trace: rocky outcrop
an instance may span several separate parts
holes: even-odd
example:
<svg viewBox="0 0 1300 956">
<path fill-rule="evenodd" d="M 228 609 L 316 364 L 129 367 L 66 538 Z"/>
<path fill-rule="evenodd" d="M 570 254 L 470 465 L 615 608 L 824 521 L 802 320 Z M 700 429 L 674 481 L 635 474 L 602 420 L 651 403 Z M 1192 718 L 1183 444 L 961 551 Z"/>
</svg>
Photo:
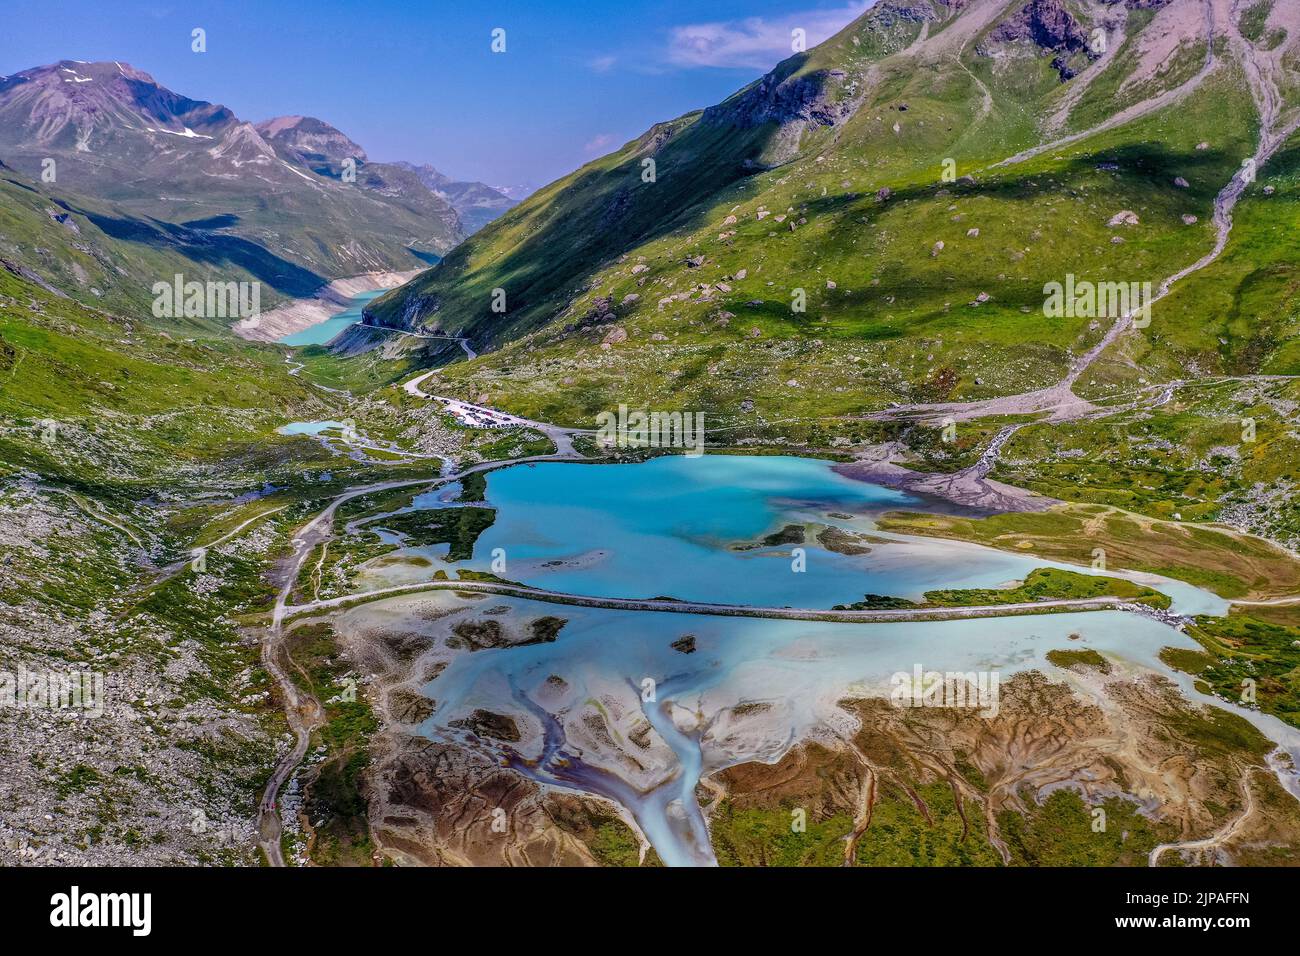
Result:
<svg viewBox="0 0 1300 956">
<path fill-rule="evenodd" d="M 751 128 L 771 123 L 783 126 L 793 123 L 827 126 L 838 125 L 853 114 L 857 100 L 835 96 L 844 87 L 847 74 L 841 70 L 825 70 L 797 76 L 781 76 L 785 71 L 778 68 L 722 104 L 705 110 L 701 122 L 712 125 Z"/>
<path fill-rule="evenodd" d="M 872 19 L 881 26 L 888 28 L 900 22 L 918 23 L 936 20 L 935 10 L 922 0 L 913 0 L 909 3 L 904 0 L 883 0 L 872 9 Z M 959 9 L 964 0 L 938 0 L 953 9 Z"/>
<path fill-rule="evenodd" d="M 746 130 L 770 124 L 776 126 L 763 162 L 748 161 L 750 167 L 773 166 L 789 161 L 798 153 L 804 132 L 811 129 L 840 126 L 855 113 L 861 101 L 862 91 L 851 82 L 847 71 L 831 69 L 792 76 L 803 59 L 803 54 L 786 61 L 773 71 L 721 104 L 705 110 L 700 124 Z"/>
<path fill-rule="evenodd" d="M 522 738 L 515 720 L 511 717 L 480 708 L 473 711 L 471 715 L 463 719 L 450 721 L 450 726 L 467 730 L 479 736 L 507 742 L 517 742 Z"/>
<path fill-rule="evenodd" d="M 295 116 L 283 116 L 255 124 L 257 131 L 268 141 L 283 149 L 297 154 L 302 164 L 308 166 L 322 162 L 340 162 L 348 158 L 363 164 L 367 159 L 364 149 L 332 125 L 313 117 Z"/>
<path fill-rule="evenodd" d="M 1030 42 L 1045 51 L 1055 53 L 1052 64 L 1063 80 L 1073 77 L 1077 72 L 1070 60 L 1077 54 L 1085 54 L 1089 60 L 1098 58 L 1089 46 L 1087 33 L 1066 7 L 1062 0 L 1033 0 L 999 25 L 988 36 L 991 43 Z M 987 54 L 988 49 L 986 45 L 979 51 Z"/>
<path fill-rule="evenodd" d="M 519 201 L 481 182 L 473 181 L 456 181 L 429 164 L 417 165 L 400 161 L 388 165 L 413 172 L 427 188 L 450 203 L 460 219 L 466 234 L 471 234 L 515 206 Z"/>
<path fill-rule="evenodd" d="M 1061 0 L 1034 0 L 997 27 L 991 35 L 994 40 L 1006 41 L 1015 40 L 1031 40 L 1045 49 L 1076 51 L 1086 46 L 1086 36 L 1075 19 L 1065 7 Z"/>
<path fill-rule="evenodd" d="M 640 138 L 636 144 L 636 152 L 641 155 L 653 156 L 658 154 L 663 147 L 689 125 L 678 120 L 656 123 L 644 134 Z"/>
<path fill-rule="evenodd" d="M 25 266 L 12 262 L 7 259 L 0 259 L 0 267 L 17 277 L 32 283 L 52 294 L 62 298 L 67 298 L 68 296 L 45 281 L 41 276 Z"/>
</svg>

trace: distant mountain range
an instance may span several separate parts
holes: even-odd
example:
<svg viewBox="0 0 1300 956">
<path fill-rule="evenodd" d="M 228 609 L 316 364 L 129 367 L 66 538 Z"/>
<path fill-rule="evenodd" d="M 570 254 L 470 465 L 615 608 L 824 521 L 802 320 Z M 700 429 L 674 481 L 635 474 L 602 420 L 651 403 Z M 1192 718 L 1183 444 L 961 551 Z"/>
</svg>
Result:
<svg viewBox="0 0 1300 956">
<path fill-rule="evenodd" d="M 150 262 L 165 248 L 191 260 L 191 273 L 219 272 L 222 279 L 258 278 L 283 296 L 304 296 L 332 279 L 374 272 L 408 271 L 433 262 L 512 201 L 478 183 L 455 183 L 440 176 L 438 190 L 424 183 L 436 171 L 370 161 L 364 149 L 331 125 L 313 117 L 287 116 L 250 124 L 223 106 L 189 98 L 166 89 L 147 74 L 125 63 L 64 61 L 0 78 L 0 160 L 24 177 L 22 185 L 45 195 L 68 215 L 104 233 L 106 248 L 127 242 L 146 261 L 108 270 L 105 281 L 125 271 L 131 281 L 153 280 Z M 39 274 L 55 264 L 34 260 L 31 249 L 0 249 L 0 254 Z M 462 221 L 457 205 L 464 209 L 468 227 Z"/>
<path fill-rule="evenodd" d="M 795 54 L 720 104 L 657 125 L 613 153 L 538 191 L 417 279 L 367 306 L 367 323 L 436 329 L 467 337 L 484 356 L 467 368 L 449 368 L 475 396 L 526 385 L 534 416 L 580 420 L 631 397 L 741 416 L 755 406 L 783 418 L 792 407 L 832 414 L 893 402 L 979 399 L 1060 381 L 1078 354 L 1098 343 L 1114 316 L 1073 315 L 1044 322 L 1044 284 L 1078 278 L 1161 283 L 1203 259 L 1222 239 L 1219 197 L 1244 196 L 1227 254 L 1188 273 L 1159 305 L 1136 358 L 1121 355 L 1098 366 L 1099 385 L 1136 387 L 1147 373 L 1296 371 L 1300 345 L 1285 318 L 1295 307 L 1294 267 L 1280 260 L 1249 269 L 1233 257 L 1239 242 L 1270 246 L 1258 207 L 1284 216 L 1300 118 L 1300 3 L 1265 0 L 883 0 L 818 48 Z M 566 382 L 583 380 L 581 411 Z M 496 288 L 504 291 L 505 312 L 493 307 Z"/>
<path fill-rule="evenodd" d="M 519 203 L 523 197 L 514 197 L 480 182 L 467 182 L 455 181 L 428 164 L 417 166 L 410 163 L 399 161 L 394 166 L 413 172 L 426 187 L 449 202 L 457 212 L 466 233 L 471 234 Z"/>
<path fill-rule="evenodd" d="M 511 199 L 518 201 L 522 201 L 536 191 L 538 187 L 530 183 L 521 183 L 521 184 L 498 186 L 492 188 Z"/>
</svg>

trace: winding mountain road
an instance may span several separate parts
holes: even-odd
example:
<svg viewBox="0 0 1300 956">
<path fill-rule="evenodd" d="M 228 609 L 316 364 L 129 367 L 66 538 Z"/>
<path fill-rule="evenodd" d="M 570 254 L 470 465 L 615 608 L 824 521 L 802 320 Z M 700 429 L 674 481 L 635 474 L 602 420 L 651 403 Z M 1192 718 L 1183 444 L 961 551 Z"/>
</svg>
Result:
<svg viewBox="0 0 1300 956">
<path fill-rule="evenodd" d="M 467 356 L 467 360 L 477 359 L 477 353 L 469 344 L 468 338 L 441 334 L 416 332 L 384 326 L 366 326 L 368 328 L 390 332 L 407 337 L 430 340 L 437 340 L 454 341 L 458 343 Z"/>
<path fill-rule="evenodd" d="M 1243 806 L 1242 813 L 1230 821 L 1218 831 L 1205 838 L 1169 843 L 1159 844 L 1150 851 L 1148 861 L 1150 867 L 1158 866 L 1161 856 L 1167 851 L 1200 850 L 1217 849 L 1237 836 L 1256 809 L 1255 795 L 1250 785 L 1250 777 L 1261 767 L 1253 766 L 1246 768 L 1242 778 Z"/>
<path fill-rule="evenodd" d="M 258 842 L 270 866 L 285 866 L 281 843 L 283 831 L 278 805 L 279 795 L 285 783 L 306 756 L 312 733 L 324 721 L 324 711 L 319 701 L 306 692 L 301 692 L 282 665 L 280 657 L 284 652 L 284 620 L 290 607 L 288 601 L 306 560 L 315 548 L 333 537 L 334 516 L 340 506 L 356 498 L 393 489 L 423 485 L 435 487 L 462 479 L 470 474 L 528 462 L 572 460 L 579 457 L 570 447 L 567 452 L 479 463 L 450 474 L 389 481 L 350 488 L 329 501 L 326 507 L 300 528 L 292 540 L 293 552 L 282 568 L 283 579 L 261 645 L 261 661 L 284 697 L 286 714 L 294 740 L 292 747 L 276 764 L 260 799 L 257 817 Z"/>
<path fill-rule="evenodd" d="M 1233 225 L 1232 211 L 1255 177 L 1283 144 L 1300 128 L 1300 117 L 1281 124 L 1282 97 L 1267 66 L 1258 61 L 1261 55 L 1233 25 L 1229 39 L 1242 62 L 1260 120 L 1260 138 L 1254 154 L 1216 195 L 1212 216 L 1216 232 L 1214 245 L 1203 257 L 1161 280 L 1148 306 L 1165 299 L 1178 282 L 1218 261 L 1228 245 Z M 867 420 L 951 418 L 955 421 L 983 417 L 1048 413 L 1047 422 L 1062 422 L 1114 413 L 1078 397 L 1072 389 L 1084 372 L 1132 326 L 1137 307 L 1117 319 L 1098 342 L 1073 361 L 1066 375 L 1054 385 L 1018 394 L 968 402 L 904 404 L 862 417 Z M 1125 110 L 1098 126 L 1018 153 L 992 165 L 992 169 L 1017 164 L 1047 151 L 1080 141 L 1176 102 L 1199 86 L 1217 66 L 1212 15 L 1207 5 L 1207 54 L 1201 70 L 1183 85 Z M 1185 383 L 1175 382 L 1158 387 L 1176 388 Z"/>
<path fill-rule="evenodd" d="M 556 447 L 556 456 L 567 458 L 577 456 L 572 443 L 573 436 L 581 434 L 594 434 L 594 430 L 563 427 L 549 423 L 532 420 L 474 403 L 426 392 L 419 386 L 439 371 L 435 369 L 420 374 L 404 383 L 401 388 L 412 396 L 441 402 L 448 411 L 455 413 L 471 412 L 484 416 L 489 415 L 510 425 L 529 428 L 545 434 Z"/>
</svg>

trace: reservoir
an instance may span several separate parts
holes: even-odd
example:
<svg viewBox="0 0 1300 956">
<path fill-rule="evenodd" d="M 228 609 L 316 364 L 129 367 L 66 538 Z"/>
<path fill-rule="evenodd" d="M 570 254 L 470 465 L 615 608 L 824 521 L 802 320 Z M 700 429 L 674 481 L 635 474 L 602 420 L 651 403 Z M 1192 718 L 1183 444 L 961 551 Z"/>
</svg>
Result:
<svg viewBox="0 0 1300 956">
<path fill-rule="evenodd" d="M 322 322 L 287 336 L 279 340 L 280 344 L 291 346 L 323 345 L 328 343 L 346 329 L 361 320 L 364 306 L 389 290 L 383 289 L 360 294 L 352 299 L 346 310 Z"/>
</svg>

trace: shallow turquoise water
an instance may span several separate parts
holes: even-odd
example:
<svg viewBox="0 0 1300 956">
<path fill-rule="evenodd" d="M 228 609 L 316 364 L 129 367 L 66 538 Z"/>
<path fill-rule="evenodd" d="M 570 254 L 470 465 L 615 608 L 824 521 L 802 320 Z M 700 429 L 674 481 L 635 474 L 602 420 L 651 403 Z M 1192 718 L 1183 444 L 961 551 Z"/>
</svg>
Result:
<svg viewBox="0 0 1300 956">
<path fill-rule="evenodd" d="M 916 670 L 996 673 L 1000 682 L 1031 668 L 1069 679 L 1045 659 L 1054 648 L 1087 648 L 1139 668 L 1168 672 L 1158 657 L 1161 647 L 1195 648 L 1191 638 L 1155 621 L 1121 611 L 922 623 L 858 624 L 765 620 L 565 607 L 498 596 L 468 601 L 443 593 L 418 598 L 452 608 L 494 608 L 522 620 L 560 613 L 567 621 L 556 642 L 457 655 L 425 692 L 439 704 L 421 731 L 434 739 L 466 739 L 452 724 L 479 708 L 510 715 L 529 731 L 521 751 L 478 740 L 468 741 L 542 784 L 602 795 L 626 807 L 668 865 L 700 865 L 714 862 L 695 793 L 699 777 L 739 762 L 778 760 L 792 742 L 843 719 L 836 702 L 851 694 L 889 696 L 892 675 Z M 632 772 L 619 758 L 623 745 L 591 746 L 581 716 L 597 700 L 604 714 L 643 714 L 668 750 L 641 754 L 639 765 L 659 768 L 645 773 Z M 379 615 L 402 612 L 406 597 L 349 612 L 368 625 Z M 436 615 L 400 616 L 401 628 L 436 631 L 448 625 Z M 722 715 L 741 702 L 765 705 L 759 724 Z M 669 714 L 675 708 L 702 718 L 696 730 L 681 728 Z M 695 652 L 685 655 L 671 646 L 684 633 L 695 636 Z M 654 700 L 648 703 L 643 692 L 647 677 L 656 683 Z"/>
<path fill-rule="evenodd" d="M 657 681 L 657 698 L 702 706 L 705 714 L 742 700 L 779 702 L 784 715 L 780 738 L 798 738 L 823 718 L 848 689 L 888 694 L 890 676 L 920 666 L 926 670 L 961 671 L 998 670 L 1006 678 L 1025 669 L 1056 670 L 1045 658 L 1051 649 L 1090 649 L 1148 670 L 1170 673 L 1158 657 L 1162 647 L 1198 648 L 1191 637 L 1147 617 L 1116 611 L 942 621 L 865 624 L 754 619 L 573 607 L 494 596 L 468 605 L 505 607 L 521 618 L 557 615 L 567 619 L 557 642 L 517 646 L 504 650 L 459 655 L 426 690 L 440 705 L 424 727 L 433 729 L 477 706 L 505 706 L 515 692 L 543 698 L 550 675 L 562 676 L 571 689 L 548 705 L 553 710 L 626 687 L 629 707 L 639 709 L 636 690 L 647 675 Z M 686 633 L 696 637 L 695 652 L 686 655 L 672 648 L 672 642 Z M 440 594 L 433 600 L 451 607 L 466 603 Z M 408 599 L 396 598 L 388 606 L 397 609 Z"/>
<path fill-rule="evenodd" d="M 352 299 L 346 310 L 318 324 L 280 339 L 280 344 L 291 346 L 301 346 L 317 344 L 325 345 L 347 328 L 361 320 L 363 306 L 389 290 L 384 289 L 363 293 Z"/>
<path fill-rule="evenodd" d="M 334 429 L 341 430 L 345 427 L 344 423 L 331 420 L 320 420 L 322 421 L 294 422 L 285 425 L 276 430 L 282 435 L 315 435 L 327 430 Z"/>
<path fill-rule="evenodd" d="M 895 675 L 924 671 L 996 674 L 991 697 L 978 705 L 996 714 L 998 686 L 1020 672 L 1036 670 L 1073 684 L 1076 677 L 1050 664 L 1046 653 L 1063 648 L 1096 650 L 1126 669 L 1164 673 L 1191 699 L 1214 703 L 1247 719 L 1299 760 L 1300 734 L 1275 718 L 1206 697 L 1194 689 L 1192 678 L 1171 670 L 1158 659 L 1162 647 L 1197 648 L 1192 638 L 1151 619 L 1116 611 L 921 623 L 859 624 L 764 620 L 566 607 L 558 611 L 567 621 L 555 642 L 457 655 L 424 692 L 439 703 L 420 731 L 433 739 L 467 739 L 452 723 L 479 708 L 511 715 L 527 731 L 521 751 L 476 739 L 468 741 L 540 783 L 604 796 L 626 807 L 668 865 L 707 865 L 714 861 L 694 787 L 702 776 L 748 760 L 775 762 L 793 742 L 844 721 L 836 702 L 847 696 L 889 696 Z M 627 731 L 629 714 L 643 714 L 669 752 L 643 753 L 635 765 L 654 769 L 639 774 L 620 759 L 623 743 L 592 747 L 581 718 L 595 701 Z M 497 596 L 469 601 L 442 592 L 416 599 L 482 615 L 489 605 L 521 621 L 558 613 L 555 605 Z M 367 627 L 377 615 L 398 614 L 404 630 L 435 631 L 447 625 L 434 614 L 401 615 L 410 598 L 399 598 L 349 612 Z M 742 703 L 764 705 L 759 723 L 724 713 Z M 685 655 L 671 646 L 684 633 L 695 636 L 695 652 Z M 671 712 L 699 717 L 695 728 L 678 726 Z M 1296 774 L 1283 770 L 1278 778 L 1295 793 Z M 655 681 L 654 700 L 646 702 L 645 679 Z"/>
</svg>

